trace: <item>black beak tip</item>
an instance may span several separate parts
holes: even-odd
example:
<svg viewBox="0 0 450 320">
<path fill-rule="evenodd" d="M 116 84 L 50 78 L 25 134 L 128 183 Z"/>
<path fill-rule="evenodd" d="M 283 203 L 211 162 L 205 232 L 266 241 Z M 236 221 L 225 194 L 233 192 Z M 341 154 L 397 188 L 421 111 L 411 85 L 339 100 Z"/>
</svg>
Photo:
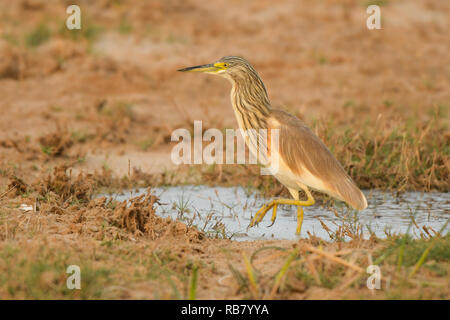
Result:
<svg viewBox="0 0 450 320">
<path fill-rule="evenodd" d="M 209 68 L 213 67 L 213 64 L 204 64 L 206 65 L 201 65 L 195 66 L 179 69 L 176 71 L 182 72 L 193 71 L 197 71 L 202 69 Z"/>
</svg>

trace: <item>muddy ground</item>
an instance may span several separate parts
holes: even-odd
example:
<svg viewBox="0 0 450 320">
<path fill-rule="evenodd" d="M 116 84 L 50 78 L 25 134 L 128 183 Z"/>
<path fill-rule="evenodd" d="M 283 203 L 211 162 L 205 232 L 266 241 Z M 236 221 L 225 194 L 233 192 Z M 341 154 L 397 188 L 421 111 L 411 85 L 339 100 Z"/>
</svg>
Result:
<svg viewBox="0 0 450 320">
<path fill-rule="evenodd" d="M 286 191 L 270 177 L 260 177 L 255 166 L 174 166 L 170 159 L 172 131 L 177 128 L 192 129 L 194 120 L 203 120 L 203 128 L 233 128 L 237 126 L 229 100 L 229 84 L 221 78 L 204 75 L 176 73 L 178 68 L 212 62 L 226 55 L 243 55 L 253 64 L 264 81 L 273 105 L 292 112 L 301 118 L 323 139 L 360 187 L 387 190 L 449 191 L 450 145 L 449 117 L 450 89 L 450 40 L 448 36 L 450 3 L 439 0 L 413 1 L 375 1 L 382 9 L 382 30 L 366 29 L 366 6 L 373 1 L 287 1 L 277 5 L 272 1 L 109 1 L 80 1 L 83 29 L 69 32 L 65 27 L 67 1 L 19 0 L 0 3 L 0 298 L 187 298 L 197 275 L 196 298 L 279 298 L 290 299 L 317 298 L 449 298 L 449 238 L 432 231 L 415 241 L 399 236 L 387 240 L 354 238 L 349 242 L 328 242 L 303 234 L 300 241 L 237 242 L 206 237 L 201 230 L 155 216 L 156 198 L 137 199 L 130 209 L 123 204 L 93 199 L 96 194 L 106 191 L 187 183 L 253 186 L 267 196 L 277 196 Z M 364 271 L 368 264 L 378 259 L 384 273 L 383 290 L 368 291 Z M 70 291 L 65 286 L 67 264 L 79 264 L 86 274 L 81 291 Z M 431 244 L 428 258 L 413 275 L 414 266 Z M 288 264 L 287 273 L 276 276 L 284 263 Z M 34 207 L 30 212 L 19 209 L 22 203 Z M 255 254 L 252 268 L 243 263 Z"/>
</svg>

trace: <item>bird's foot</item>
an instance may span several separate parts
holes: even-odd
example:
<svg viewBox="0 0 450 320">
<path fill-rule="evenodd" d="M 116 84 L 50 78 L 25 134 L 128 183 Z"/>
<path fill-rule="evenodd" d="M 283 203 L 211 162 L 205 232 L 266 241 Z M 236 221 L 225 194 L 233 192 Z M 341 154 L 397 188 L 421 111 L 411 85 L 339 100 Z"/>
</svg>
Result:
<svg viewBox="0 0 450 320">
<path fill-rule="evenodd" d="M 314 204 L 314 199 L 311 198 L 305 201 L 289 199 L 275 199 L 264 205 L 257 211 L 250 224 L 248 228 L 255 226 L 261 222 L 268 211 L 273 208 L 273 211 L 271 219 L 272 223 L 267 227 L 271 227 L 275 222 L 277 214 L 277 206 L 280 204 L 294 205 L 298 207 L 297 212 L 297 216 L 298 220 L 297 223 L 296 234 L 298 235 L 300 234 L 303 221 L 304 214 L 302 206 L 310 206 Z"/>
<path fill-rule="evenodd" d="M 249 227 L 252 227 L 256 225 L 260 222 L 261 222 L 264 217 L 268 211 L 272 208 L 274 208 L 274 213 L 272 218 L 274 222 L 274 220 L 276 216 L 276 206 L 275 201 L 277 200 L 272 200 L 272 201 L 264 205 L 257 211 L 250 224 Z"/>
<path fill-rule="evenodd" d="M 272 227 L 274 225 L 276 218 L 277 205 L 276 203 L 273 207 L 273 211 L 271 219 L 272 223 L 267 227 Z"/>
</svg>

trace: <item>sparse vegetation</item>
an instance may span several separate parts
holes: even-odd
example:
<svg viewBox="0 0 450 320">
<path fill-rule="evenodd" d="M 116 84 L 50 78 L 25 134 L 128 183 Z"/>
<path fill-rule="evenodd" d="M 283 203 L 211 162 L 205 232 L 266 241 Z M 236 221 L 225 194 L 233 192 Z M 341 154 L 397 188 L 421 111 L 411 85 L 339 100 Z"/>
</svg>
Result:
<svg viewBox="0 0 450 320">
<path fill-rule="evenodd" d="M 67 3 L 60 1 L 49 6 L 42 1 L 0 1 L 0 128 L 0 299 L 271 299 L 449 299 L 450 246 L 448 230 L 435 230 L 412 222 L 407 234 L 395 234 L 386 228 L 383 240 L 360 221 L 360 216 L 324 195 L 315 194 L 317 204 L 335 212 L 334 225 L 317 216 L 326 235 L 323 239 L 306 232 L 301 239 L 238 242 L 222 220 L 216 218 L 217 209 L 199 213 L 189 200 L 180 196 L 168 210 L 179 219 L 164 218 L 154 213 L 160 202 L 151 191 L 123 202 L 98 195 L 150 187 L 197 184 L 244 187 L 248 196 L 256 190 L 265 197 L 289 196 L 288 191 L 272 177 L 261 176 L 257 165 L 216 165 L 170 166 L 171 134 L 177 127 L 192 130 L 194 120 L 203 120 L 203 130 L 236 128 L 236 121 L 228 100 L 228 87 L 215 79 L 180 77 L 175 70 L 193 63 L 205 63 L 226 54 L 242 55 L 254 64 L 267 86 L 272 104 L 297 115 L 323 140 L 361 188 L 389 190 L 401 200 L 402 191 L 450 191 L 449 79 L 443 67 L 450 65 L 448 50 L 443 44 L 449 8 L 440 0 L 408 1 L 368 0 L 339 2 L 327 11 L 321 1 L 293 0 L 278 4 L 242 1 L 227 5 L 227 15 L 213 3 L 201 1 L 87 1 L 83 4 L 81 30 L 67 30 L 64 18 Z M 395 14 L 379 31 L 365 29 L 365 9 L 373 3 Z M 66 289 L 67 267 L 72 264 L 82 267 L 81 290 Z M 382 276 L 380 291 L 367 289 L 367 265 L 379 265 Z M 227 202 L 219 200 L 222 210 L 229 210 Z M 244 210 L 253 210 L 254 203 L 247 202 Z M 369 239 L 363 237 L 363 230 L 369 230 Z"/>
<path fill-rule="evenodd" d="M 48 26 L 44 24 L 41 24 L 38 26 L 27 35 L 26 40 L 26 44 L 31 47 L 36 47 L 46 42 L 50 39 L 51 35 L 51 32 Z"/>
<path fill-rule="evenodd" d="M 355 127 L 341 127 L 335 123 L 336 119 L 331 120 L 327 123 L 317 121 L 310 127 L 315 130 L 361 188 L 403 191 L 412 190 L 427 191 L 450 191 L 450 157 L 449 138 L 445 133 L 448 129 L 447 116 L 449 111 L 447 106 L 435 107 L 430 120 L 422 121 L 416 118 L 410 118 L 404 121 L 399 121 L 394 125 L 383 120 L 374 121 L 361 121 L 361 126 Z M 255 187 L 262 191 L 265 196 L 274 196 L 286 191 L 271 178 L 258 174 L 259 167 L 255 166 L 229 165 L 216 165 L 207 167 L 194 167 L 190 172 L 189 183 L 203 183 L 231 185 L 236 184 Z"/>
<path fill-rule="evenodd" d="M 158 199 L 148 193 L 123 202 L 93 197 L 103 186 L 124 182 L 111 180 L 107 172 L 94 175 L 72 175 L 69 168 L 63 166 L 56 169 L 53 174 L 29 185 L 19 180 L 11 181 L 8 193 L 1 193 L 0 206 L 5 214 L 0 215 L 0 258 L 5 263 L 0 264 L 0 297 L 5 298 L 79 298 L 83 299 L 102 298 L 138 298 L 140 293 L 153 298 L 191 299 L 208 297 L 211 281 L 217 281 L 228 288 L 226 297 L 253 298 L 302 298 L 321 287 L 327 298 L 346 297 L 375 297 L 448 298 L 446 283 L 448 274 L 450 238 L 448 233 L 429 233 L 421 239 L 413 239 L 408 236 L 396 235 L 383 240 L 373 236 L 368 241 L 359 236 L 358 221 L 342 218 L 339 234 L 351 237 L 349 242 L 342 241 L 342 236 L 331 237 L 332 242 L 326 242 L 309 234 L 309 238 L 296 241 L 283 241 L 261 242 L 250 252 L 246 244 L 217 239 L 214 235 L 200 231 L 182 216 L 194 208 L 190 207 L 188 198 L 181 198 L 173 207 L 180 212 L 179 219 L 187 224 L 155 216 L 154 207 L 158 205 Z M 373 293 L 365 287 L 367 276 L 365 269 L 370 263 L 380 266 L 383 275 L 382 289 Z M 78 264 L 83 271 L 82 290 L 68 290 L 65 285 L 67 265 Z M 52 240 L 66 233 L 77 234 L 85 240 L 66 243 Z M 36 212 L 22 212 L 14 204 L 34 200 Z M 214 261 L 204 260 L 204 245 L 216 247 L 213 251 Z M 21 246 L 33 237 L 33 246 Z M 222 258 L 224 262 L 218 271 L 217 264 Z M 228 273 L 226 285 L 222 278 Z"/>
</svg>

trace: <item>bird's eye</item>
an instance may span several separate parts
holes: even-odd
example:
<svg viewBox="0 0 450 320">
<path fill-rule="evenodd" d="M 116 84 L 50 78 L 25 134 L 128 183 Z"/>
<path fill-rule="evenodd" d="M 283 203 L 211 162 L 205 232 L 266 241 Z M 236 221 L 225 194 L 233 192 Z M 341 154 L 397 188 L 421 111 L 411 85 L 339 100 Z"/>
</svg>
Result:
<svg viewBox="0 0 450 320">
<path fill-rule="evenodd" d="M 224 67 L 228 67 L 230 65 L 228 63 L 224 63 Z"/>
</svg>

